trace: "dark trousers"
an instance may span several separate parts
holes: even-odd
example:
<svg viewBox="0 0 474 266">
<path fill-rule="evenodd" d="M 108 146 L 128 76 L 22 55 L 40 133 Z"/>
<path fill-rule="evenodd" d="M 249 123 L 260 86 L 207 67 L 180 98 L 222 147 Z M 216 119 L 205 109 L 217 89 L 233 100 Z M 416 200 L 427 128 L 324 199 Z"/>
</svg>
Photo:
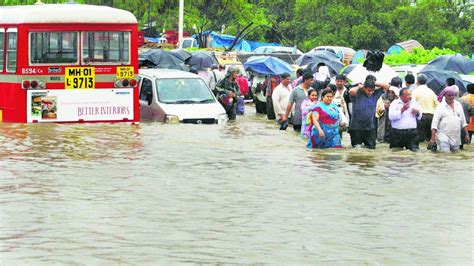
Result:
<svg viewBox="0 0 474 266">
<path fill-rule="evenodd" d="M 256 97 L 255 101 L 256 113 L 265 114 L 266 114 L 266 102 L 259 101 Z"/>
<path fill-rule="evenodd" d="M 293 124 L 294 131 L 299 132 L 301 132 L 301 128 L 303 126 L 301 124 L 299 125 L 295 125 Z"/>
<path fill-rule="evenodd" d="M 231 103 L 228 102 L 228 98 L 225 94 L 221 95 L 218 98 L 219 103 L 223 106 L 227 114 L 229 120 L 235 120 L 237 112 L 236 111 L 237 104 L 236 101 L 238 100 L 234 99 Z"/>
<path fill-rule="evenodd" d="M 367 130 L 355 130 L 351 129 L 349 132 L 350 134 L 352 147 L 355 147 L 356 145 L 363 144 L 368 148 L 371 149 L 375 149 L 376 145 L 377 129 Z"/>
<path fill-rule="evenodd" d="M 419 141 L 429 141 L 431 138 L 431 125 L 433 117 L 433 114 L 425 113 L 423 113 L 422 116 L 421 121 L 420 119 L 417 123 L 417 127 L 419 134 Z"/>
<path fill-rule="evenodd" d="M 273 120 L 276 119 L 276 116 L 274 111 L 272 98 L 271 96 L 267 96 L 266 107 L 266 113 L 269 120 Z"/>
<path fill-rule="evenodd" d="M 392 127 L 390 137 L 391 135 L 390 142 L 390 148 L 404 148 L 408 149 L 412 151 L 418 151 L 419 149 L 419 137 L 418 130 L 416 129 L 397 129 L 393 128 Z"/>
</svg>

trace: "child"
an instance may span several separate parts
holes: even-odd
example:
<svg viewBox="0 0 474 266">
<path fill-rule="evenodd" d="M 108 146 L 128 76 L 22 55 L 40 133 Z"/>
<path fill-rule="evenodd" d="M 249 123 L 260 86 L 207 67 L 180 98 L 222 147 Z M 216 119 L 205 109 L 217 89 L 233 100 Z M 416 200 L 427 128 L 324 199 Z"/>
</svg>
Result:
<svg viewBox="0 0 474 266">
<path fill-rule="evenodd" d="M 318 95 L 317 91 L 314 89 L 309 89 L 308 92 L 308 98 L 303 101 L 301 105 L 302 121 L 301 136 L 304 138 L 309 138 L 310 136 L 311 114 L 309 111 L 313 105 L 317 104 Z"/>
</svg>

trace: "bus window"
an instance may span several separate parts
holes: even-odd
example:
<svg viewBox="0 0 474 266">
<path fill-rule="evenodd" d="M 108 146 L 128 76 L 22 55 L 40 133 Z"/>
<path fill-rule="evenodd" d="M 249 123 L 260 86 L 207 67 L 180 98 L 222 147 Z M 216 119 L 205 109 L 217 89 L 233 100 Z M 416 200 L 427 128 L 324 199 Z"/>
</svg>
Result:
<svg viewBox="0 0 474 266">
<path fill-rule="evenodd" d="M 2 28 L 0 28 L 0 72 L 3 72 L 4 68 L 4 49 L 5 51 L 4 44 L 4 31 L 6 31 Z"/>
<path fill-rule="evenodd" d="M 6 60 L 6 68 L 7 72 L 12 73 L 16 72 L 17 62 L 17 34 L 16 29 L 9 29 L 7 30 L 6 39 L 6 44 L 7 50 L 6 48 L 7 53 Z"/>
<path fill-rule="evenodd" d="M 78 45 L 77 40 L 78 32 L 32 32 L 30 35 L 30 64 L 61 63 L 77 63 L 78 59 L 78 51 L 77 49 Z"/>
<path fill-rule="evenodd" d="M 130 64 L 130 32 L 84 32 L 83 37 L 83 44 L 82 59 L 84 64 L 103 63 L 126 64 Z"/>
</svg>

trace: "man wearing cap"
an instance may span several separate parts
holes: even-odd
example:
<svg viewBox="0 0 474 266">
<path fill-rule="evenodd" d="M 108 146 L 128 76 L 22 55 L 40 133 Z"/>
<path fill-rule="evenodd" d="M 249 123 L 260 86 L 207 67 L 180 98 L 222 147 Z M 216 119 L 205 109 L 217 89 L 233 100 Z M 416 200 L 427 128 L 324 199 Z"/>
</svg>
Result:
<svg viewBox="0 0 474 266">
<path fill-rule="evenodd" d="M 469 134 L 467 129 L 467 125 L 463 109 L 460 103 L 454 100 L 457 91 L 451 87 L 446 87 L 445 100 L 438 105 L 434 113 L 431 126 L 432 132 L 431 138 L 429 144 L 432 145 L 436 143 L 439 151 L 446 152 L 451 151 L 453 152 L 459 150 L 461 143 L 461 130 L 465 130 L 465 139 L 466 143 L 469 143 Z"/>
<path fill-rule="evenodd" d="M 418 123 L 418 129 L 419 133 L 420 141 L 429 141 L 431 138 L 431 125 L 433 117 L 434 112 L 438 104 L 437 98 L 435 92 L 426 85 L 427 79 L 426 75 L 420 73 L 417 77 L 417 86 L 412 92 L 412 98 L 419 103 L 421 107 L 421 111 L 423 115 L 421 119 Z"/>
<path fill-rule="evenodd" d="M 239 71 L 236 67 L 230 67 L 227 72 L 226 77 L 216 84 L 216 89 L 218 97 L 219 102 L 222 104 L 225 109 L 230 120 L 236 120 L 236 107 L 238 98 L 240 94 L 239 86 L 236 81 Z"/>
<path fill-rule="evenodd" d="M 389 112 L 389 118 L 391 122 L 390 148 L 405 148 L 414 151 L 419 151 L 419 143 L 417 125 L 417 121 L 421 120 L 422 114 L 420 105 L 414 100 L 412 100 L 410 88 L 406 87 L 399 91 L 399 99 L 394 100 L 390 105 Z"/>
</svg>

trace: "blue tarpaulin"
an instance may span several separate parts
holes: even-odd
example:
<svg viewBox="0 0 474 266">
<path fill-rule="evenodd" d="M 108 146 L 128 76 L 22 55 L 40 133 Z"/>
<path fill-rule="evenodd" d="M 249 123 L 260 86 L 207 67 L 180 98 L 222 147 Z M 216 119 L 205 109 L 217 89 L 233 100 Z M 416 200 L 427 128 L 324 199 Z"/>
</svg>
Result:
<svg viewBox="0 0 474 266">
<path fill-rule="evenodd" d="M 146 42 L 161 43 L 166 42 L 166 38 L 162 37 L 153 38 L 151 37 L 144 37 L 144 38 Z"/>
<path fill-rule="evenodd" d="M 227 35 L 221 35 L 214 32 L 212 32 L 206 31 L 208 32 L 203 32 L 204 36 L 210 34 L 212 38 L 211 46 L 217 48 L 229 48 L 236 37 L 235 36 Z M 269 43 L 250 41 L 245 40 L 241 39 L 234 47 L 233 50 L 237 50 L 241 51 L 250 52 L 257 48 L 261 46 L 281 46 L 280 44 L 276 43 Z M 197 34 L 192 37 L 197 38 Z"/>
</svg>

